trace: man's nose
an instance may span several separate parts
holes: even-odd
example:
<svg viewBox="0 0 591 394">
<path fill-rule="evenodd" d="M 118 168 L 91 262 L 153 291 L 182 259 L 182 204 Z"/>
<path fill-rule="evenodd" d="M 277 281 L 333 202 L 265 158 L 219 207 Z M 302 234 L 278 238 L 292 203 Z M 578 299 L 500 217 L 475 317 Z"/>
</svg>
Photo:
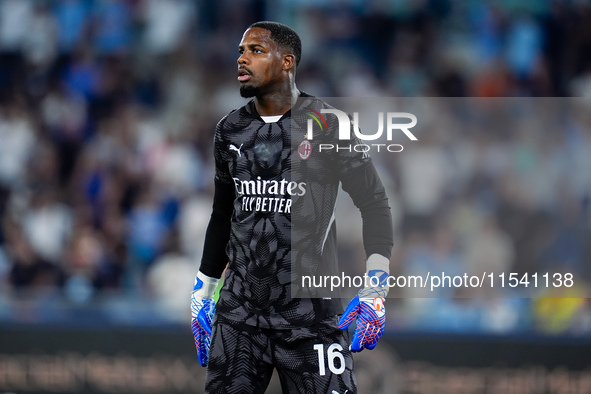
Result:
<svg viewBox="0 0 591 394">
<path fill-rule="evenodd" d="M 239 65 L 248 64 L 249 60 L 247 54 L 246 56 L 246 51 L 242 53 L 237 60 L 237 62 Z"/>
</svg>

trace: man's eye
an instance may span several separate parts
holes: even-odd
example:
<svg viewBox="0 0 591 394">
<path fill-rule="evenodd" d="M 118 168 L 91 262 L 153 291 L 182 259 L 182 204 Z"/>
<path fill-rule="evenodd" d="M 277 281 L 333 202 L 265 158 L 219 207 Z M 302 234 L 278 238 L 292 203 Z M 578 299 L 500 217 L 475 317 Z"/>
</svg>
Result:
<svg viewBox="0 0 591 394">
<path fill-rule="evenodd" d="M 253 52 L 256 53 L 263 53 L 263 51 L 262 50 L 257 48 L 258 49 L 254 49 Z"/>
<path fill-rule="evenodd" d="M 243 49 L 239 49 L 238 51 L 241 56 L 244 52 L 244 50 Z"/>
</svg>

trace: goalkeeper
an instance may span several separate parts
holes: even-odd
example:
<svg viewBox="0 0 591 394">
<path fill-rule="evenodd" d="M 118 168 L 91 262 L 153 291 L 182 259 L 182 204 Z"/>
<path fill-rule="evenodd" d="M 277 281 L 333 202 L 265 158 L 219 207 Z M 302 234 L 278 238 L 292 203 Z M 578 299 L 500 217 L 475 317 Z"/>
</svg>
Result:
<svg viewBox="0 0 591 394">
<path fill-rule="evenodd" d="M 385 191 L 369 156 L 365 153 L 344 150 L 328 153 L 318 153 L 318 144 L 325 139 L 335 139 L 336 124 L 329 119 L 328 129 L 333 131 L 309 138 L 297 125 L 305 124 L 303 110 L 319 111 L 330 108 L 326 103 L 299 90 L 295 83 L 296 69 L 301 57 L 301 39 L 290 27 L 274 22 L 257 22 L 246 30 L 239 45 L 237 80 L 243 97 L 254 97 L 247 104 L 225 116 L 217 125 L 214 138 L 215 188 L 212 215 L 207 229 L 202 260 L 192 294 L 192 327 L 200 365 L 208 366 L 205 393 L 264 393 L 276 368 L 284 393 L 356 393 L 352 352 L 374 348 L 384 330 L 386 283 L 393 240 L 392 220 Z M 376 286 L 362 289 L 344 310 L 339 298 L 314 297 L 303 288 L 294 293 L 292 286 L 292 262 L 306 268 L 306 272 L 334 272 L 337 262 L 334 211 L 339 184 L 349 194 L 361 213 L 367 272 Z M 216 305 L 213 299 L 219 280 L 227 265 L 224 282 Z M 352 339 L 346 329 L 354 322 L 356 327 Z M 292 224 L 305 223 L 297 229 Z"/>
</svg>

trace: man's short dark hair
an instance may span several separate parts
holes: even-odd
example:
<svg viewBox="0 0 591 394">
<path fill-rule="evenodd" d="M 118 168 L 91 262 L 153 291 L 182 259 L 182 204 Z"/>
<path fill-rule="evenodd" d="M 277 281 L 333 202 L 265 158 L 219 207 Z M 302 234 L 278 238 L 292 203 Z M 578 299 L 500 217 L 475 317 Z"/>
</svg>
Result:
<svg viewBox="0 0 591 394">
<path fill-rule="evenodd" d="M 262 21 L 251 24 L 248 28 L 254 28 L 254 27 L 266 29 L 270 32 L 270 37 L 281 49 L 285 49 L 291 52 L 295 57 L 296 67 L 299 63 L 301 58 L 301 41 L 299 35 L 291 28 L 281 23 L 269 21 Z"/>
</svg>

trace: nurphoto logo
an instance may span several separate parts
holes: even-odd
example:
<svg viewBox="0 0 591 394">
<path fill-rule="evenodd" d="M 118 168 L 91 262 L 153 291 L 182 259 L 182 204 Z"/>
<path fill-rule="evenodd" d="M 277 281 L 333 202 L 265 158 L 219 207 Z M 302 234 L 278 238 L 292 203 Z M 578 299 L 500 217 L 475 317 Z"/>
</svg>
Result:
<svg viewBox="0 0 591 394">
<path fill-rule="evenodd" d="M 306 148 L 310 148 L 309 141 L 313 139 L 313 119 L 319 126 L 321 131 L 328 130 L 327 123 L 322 115 L 329 114 L 336 116 L 338 121 L 338 137 L 339 141 L 352 141 L 351 129 L 355 137 L 363 143 L 359 143 L 346 145 L 340 144 L 319 144 L 319 152 L 335 150 L 340 151 L 344 150 L 349 151 L 362 152 L 366 153 L 373 149 L 379 152 L 383 149 L 393 153 L 402 151 L 404 147 L 400 144 L 372 143 L 365 143 L 365 141 L 375 141 L 382 137 L 385 131 L 387 141 L 391 142 L 395 133 L 402 132 L 409 140 L 414 141 L 418 140 L 414 134 L 409 130 L 417 125 L 417 118 L 414 114 L 406 112 L 378 112 L 378 130 L 372 134 L 363 134 L 359 128 L 359 112 L 353 112 L 353 119 L 352 121 L 347 113 L 336 109 L 321 109 L 320 113 L 310 109 L 311 112 L 306 112 L 312 119 L 308 119 L 307 126 L 306 140 L 301 143 L 298 150 L 302 159 L 309 157 L 310 152 L 306 151 Z"/>
</svg>

